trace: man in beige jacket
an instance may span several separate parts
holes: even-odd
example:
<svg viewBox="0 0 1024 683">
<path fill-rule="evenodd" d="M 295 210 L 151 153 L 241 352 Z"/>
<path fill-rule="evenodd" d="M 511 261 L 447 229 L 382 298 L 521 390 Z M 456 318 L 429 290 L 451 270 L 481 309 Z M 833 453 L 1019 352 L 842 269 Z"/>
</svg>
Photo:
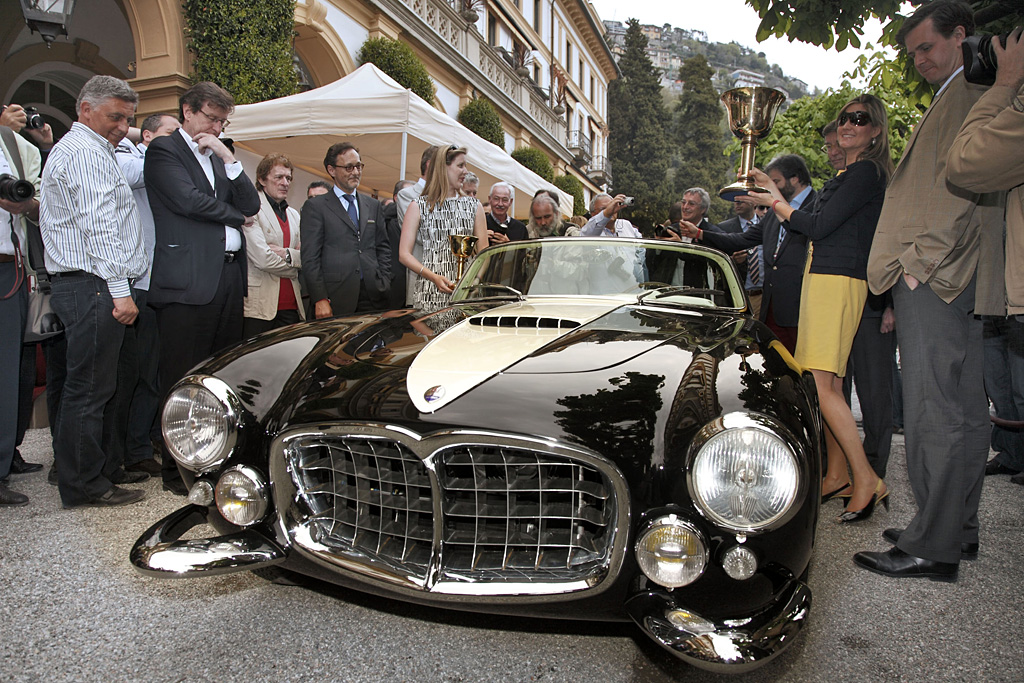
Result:
<svg viewBox="0 0 1024 683">
<path fill-rule="evenodd" d="M 978 508 L 989 439 L 987 402 L 983 384 L 982 324 L 977 315 L 1001 315 L 1005 309 L 1002 276 L 1002 196 L 978 194 L 952 184 L 947 177 L 946 161 L 950 145 L 984 88 L 965 82 L 961 42 L 974 31 L 972 7 L 961 0 L 937 0 L 923 5 L 905 21 L 898 38 L 920 74 L 938 90 L 928 110 L 914 131 L 887 190 L 868 264 L 868 282 L 872 293 L 881 293 L 892 287 L 903 369 L 904 410 L 908 474 L 918 511 L 906 529 L 889 529 L 882 535 L 896 546 L 887 552 L 860 552 L 853 562 L 871 571 L 891 577 L 928 577 L 935 580 L 956 581 L 960 558 L 976 556 L 978 546 Z"/>
<path fill-rule="evenodd" d="M 1007 394 L 1004 398 L 1009 415 L 999 415 L 1014 420 L 1024 419 L 1024 318 L 1019 317 L 1024 313 L 1024 152 L 1024 37 L 1020 28 L 1009 36 L 1005 50 L 996 39 L 992 43 L 998 66 L 995 83 L 978 101 L 969 114 L 950 151 L 948 162 L 948 174 L 951 182 L 972 191 L 981 192 L 1009 190 L 1006 205 L 1006 244 L 1005 281 L 1009 316 L 1018 316 L 994 321 L 1005 333 L 997 346 L 995 373 L 1002 375 Z M 1024 470 L 1021 466 L 1021 437 L 1006 431 L 1002 435 L 1012 437 L 1002 445 L 1007 447 L 988 466 L 994 472 L 1018 470 L 1012 481 L 1024 485 Z M 994 340 L 986 339 L 986 345 Z"/>
</svg>

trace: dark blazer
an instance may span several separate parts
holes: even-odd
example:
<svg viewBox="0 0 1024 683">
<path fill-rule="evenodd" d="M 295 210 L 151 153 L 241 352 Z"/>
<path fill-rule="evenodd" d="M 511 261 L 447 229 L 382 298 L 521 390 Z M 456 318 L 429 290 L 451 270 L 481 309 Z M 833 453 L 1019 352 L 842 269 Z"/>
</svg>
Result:
<svg viewBox="0 0 1024 683">
<path fill-rule="evenodd" d="M 147 193 L 155 224 L 156 240 L 148 302 L 154 305 L 173 303 L 200 305 L 209 303 L 215 295 L 224 265 L 225 224 L 240 229 L 246 217 L 257 214 L 260 209 L 260 200 L 254 185 L 244 172 L 232 181 L 227 178 L 223 162 L 215 155 L 211 157 L 216 189 L 211 187 L 201 166 L 181 134 L 176 132 L 170 135 L 156 138 L 147 148 L 144 172 Z M 243 236 L 240 258 L 245 262 L 245 241 Z"/>
<path fill-rule="evenodd" d="M 401 231 L 401 222 L 398 217 L 398 202 L 392 202 L 382 209 L 386 227 L 390 250 L 391 266 L 391 283 L 388 304 L 389 309 L 405 308 L 407 277 L 408 269 L 400 264 L 398 255 Z"/>
<path fill-rule="evenodd" d="M 487 229 L 496 232 L 500 232 L 506 235 L 510 241 L 518 241 L 528 239 L 528 229 L 524 223 L 510 216 L 506 219 L 506 227 L 502 228 L 498 222 L 489 211 L 486 215 Z"/>
<path fill-rule="evenodd" d="M 717 232 L 733 234 L 739 234 L 744 231 L 738 216 L 733 216 L 723 221 L 715 226 Z M 748 265 L 745 259 L 738 263 L 734 260 L 733 264 L 737 271 L 744 285 L 747 279 Z"/>
<path fill-rule="evenodd" d="M 357 193 L 360 226 L 354 225 L 339 197 L 332 191 L 306 201 L 302 208 L 300 226 L 303 270 L 312 308 L 320 300 L 329 299 L 334 316 L 354 313 L 358 303 L 361 279 L 372 304 L 382 310 L 387 308 L 391 281 L 391 249 L 382 207 L 378 201 L 364 194 Z"/>
<path fill-rule="evenodd" d="M 729 253 L 759 245 L 763 245 L 764 275 L 761 314 L 762 320 L 766 317 L 770 304 L 776 323 L 782 327 L 798 327 L 800 294 L 805 263 L 807 237 L 788 229 L 782 243 L 778 245 L 780 223 L 774 212 L 769 211 L 760 223 L 739 234 L 704 232 L 701 242 Z M 813 207 L 817 196 L 813 188 L 801 206 Z M 779 245 L 778 256 L 774 253 Z"/>
</svg>

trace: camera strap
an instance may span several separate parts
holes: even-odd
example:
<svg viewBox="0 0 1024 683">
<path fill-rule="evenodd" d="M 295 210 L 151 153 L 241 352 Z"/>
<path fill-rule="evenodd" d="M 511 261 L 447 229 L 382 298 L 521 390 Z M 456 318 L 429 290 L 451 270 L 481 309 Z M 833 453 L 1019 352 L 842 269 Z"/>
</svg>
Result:
<svg viewBox="0 0 1024 683">
<path fill-rule="evenodd" d="M 28 265 L 36 274 L 37 280 L 49 283 L 49 278 L 45 264 L 45 250 L 39 226 L 26 218 L 23 223 L 26 231 Z M 0 126 L 0 136 L 20 179 L 27 180 L 15 132 L 7 126 Z M 21 260 L 18 242 L 15 238 L 16 256 Z M 12 222 L 12 236 L 14 231 Z"/>
<path fill-rule="evenodd" d="M 23 164 L 14 131 L 6 126 L 0 126 L 0 136 L 7 150 L 20 179 L 25 179 L 25 174 Z"/>
</svg>

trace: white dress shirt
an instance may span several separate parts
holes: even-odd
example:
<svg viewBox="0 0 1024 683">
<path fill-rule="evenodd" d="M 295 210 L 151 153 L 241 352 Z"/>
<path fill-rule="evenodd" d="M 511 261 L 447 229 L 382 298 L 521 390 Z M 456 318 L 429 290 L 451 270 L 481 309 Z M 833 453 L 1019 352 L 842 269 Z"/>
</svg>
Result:
<svg viewBox="0 0 1024 683">
<path fill-rule="evenodd" d="M 186 141 L 202 168 L 211 186 L 216 194 L 215 177 L 211 159 L 213 152 L 208 147 L 205 151 L 200 152 L 197 144 L 183 128 L 179 128 L 178 132 Z M 240 250 L 242 245 L 242 237 L 240 231 L 233 227 L 225 225 L 225 252 L 236 252 Z M 230 164 L 225 164 L 225 172 L 228 179 L 233 180 L 243 173 L 243 167 L 240 161 L 236 161 Z"/>
</svg>

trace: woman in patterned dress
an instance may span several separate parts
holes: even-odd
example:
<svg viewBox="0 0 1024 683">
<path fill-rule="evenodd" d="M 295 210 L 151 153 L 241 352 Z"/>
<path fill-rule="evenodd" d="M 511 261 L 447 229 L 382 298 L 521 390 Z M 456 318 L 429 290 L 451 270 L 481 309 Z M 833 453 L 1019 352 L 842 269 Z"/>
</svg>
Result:
<svg viewBox="0 0 1024 683">
<path fill-rule="evenodd" d="M 485 216 L 481 204 L 473 197 L 461 196 L 460 189 L 467 173 L 465 148 L 452 145 L 439 147 L 428 170 L 424 190 L 416 202 L 410 204 L 404 218 L 399 249 L 399 261 L 412 273 L 418 276 L 411 305 L 418 309 L 437 309 L 448 305 L 456 277 L 457 263 L 449 242 L 449 235 L 476 235 L 478 239 L 476 247 L 477 253 L 488 245 Z M 417 234 L 422 245 L 422 261 L 412 253 Z"/>
</svg>

